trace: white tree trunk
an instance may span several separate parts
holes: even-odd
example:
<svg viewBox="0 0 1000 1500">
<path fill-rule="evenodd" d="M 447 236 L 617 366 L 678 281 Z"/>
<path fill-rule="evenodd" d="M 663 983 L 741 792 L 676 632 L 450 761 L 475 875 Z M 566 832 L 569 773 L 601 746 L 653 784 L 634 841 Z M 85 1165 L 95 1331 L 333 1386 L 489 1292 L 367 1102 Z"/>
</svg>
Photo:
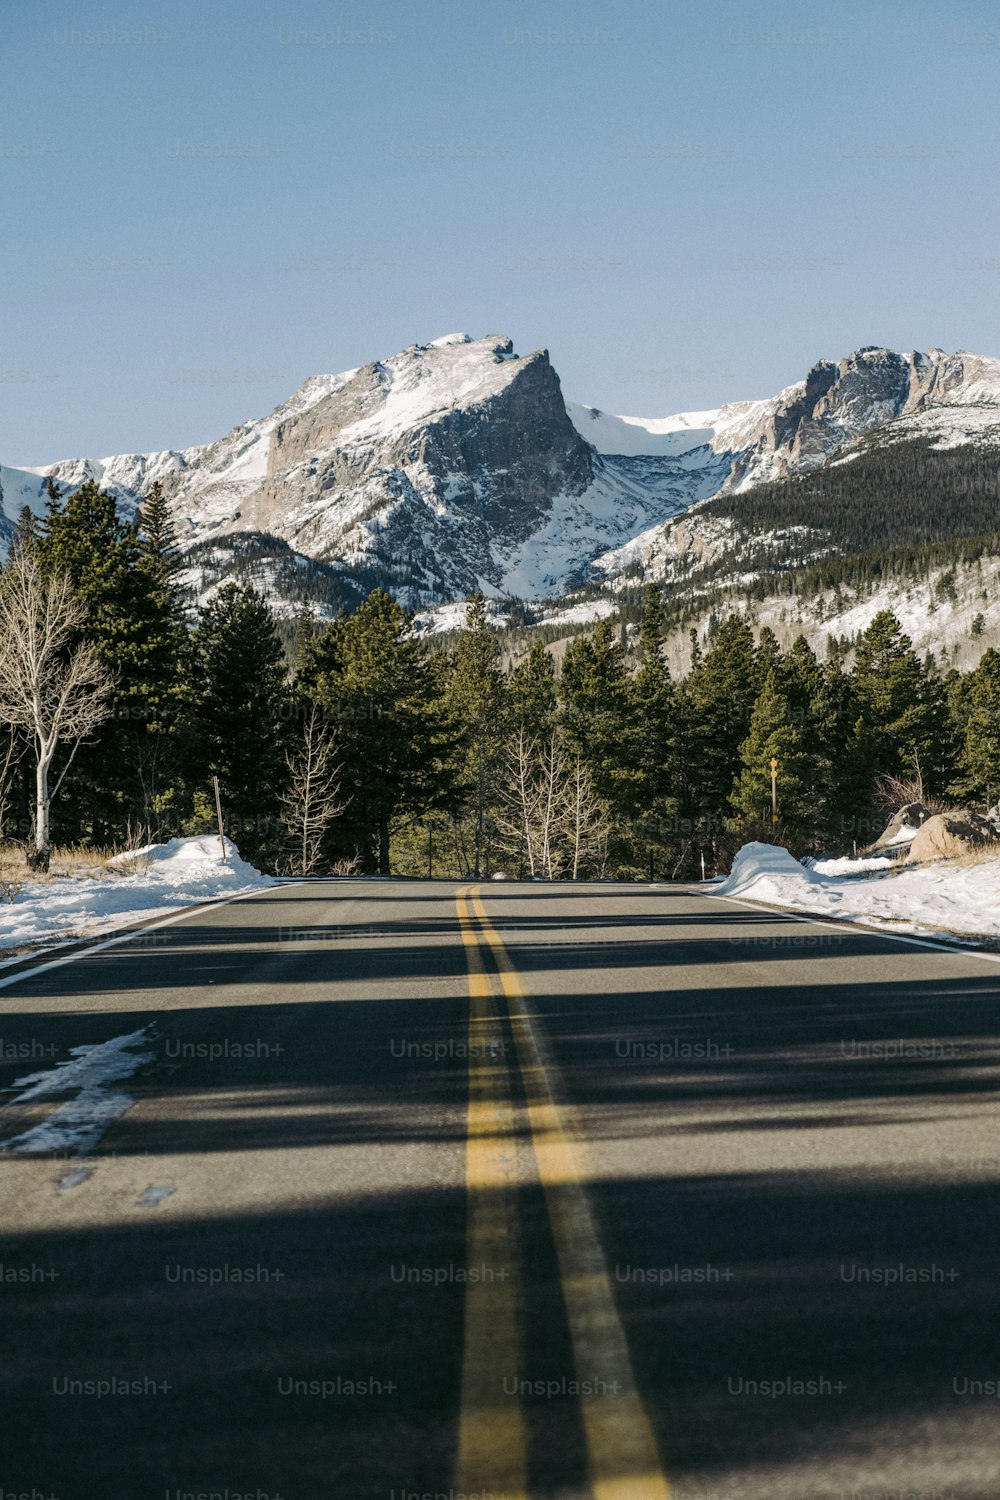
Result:
<svg viewBox="0 0 1000 1500">
<path fill-rule="evenodd" d="M 49 774 L 51 763 L 51 752 L 39 750 L 36 767 L 35 834 L 34 864 L 37 868 L 47 873 L 49 862 L 50 838 L 50 813 Z"/>
</svg>

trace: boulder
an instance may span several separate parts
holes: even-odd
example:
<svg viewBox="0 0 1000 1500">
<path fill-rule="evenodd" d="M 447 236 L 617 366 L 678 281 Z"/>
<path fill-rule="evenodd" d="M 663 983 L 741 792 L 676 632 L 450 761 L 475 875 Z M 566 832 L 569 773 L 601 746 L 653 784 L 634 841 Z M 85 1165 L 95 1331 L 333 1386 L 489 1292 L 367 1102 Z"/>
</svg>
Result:
<svg viewBox="0 0 1000 1500">
<path fill-rule="evenodd" d="M 914 802 L 901 807 L 893 816 L 878 840 L 871 847 L 875 849 L 882 849 L 908 843 L 914 833 L 930 816 L 928 809 L 922 803 Z"/>
<path fill-rule="evenodd" d="M 910 845 L 908 861 L 918 861 L 944 857 L 955 857 L 979 848 L 985 844 L 997 841 L 997 836 L 991 824 L 977 814 L 962 809 L 952 813 L 935 815 L 926 819 L 917 831 Z"/>
</svg>

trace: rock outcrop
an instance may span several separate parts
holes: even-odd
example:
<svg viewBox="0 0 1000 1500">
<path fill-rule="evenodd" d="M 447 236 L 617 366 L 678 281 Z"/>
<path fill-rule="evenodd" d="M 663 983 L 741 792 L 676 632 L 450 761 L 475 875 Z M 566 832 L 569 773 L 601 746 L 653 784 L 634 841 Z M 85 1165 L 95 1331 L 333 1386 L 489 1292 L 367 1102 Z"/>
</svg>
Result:
<svg viewBox="0 0 1000 1500">
<path fill-rule="evenodd" d="M 944 857 L 957 857 L 998 841 L 992 825 L 984 818 L 964 808 L 953 813 L 937 814 L 927 819 L 918 830 L 909 846 L 908 861 L 915 862 Z"/>
<path fill-rule="evenodd" d="M 228 569 L 256 579 L 279 605 L 323 573 L 326 588 L 350 598 L 379 581 L 412 606 L 460 599 L 474 588 L 534 599 L 640 567 L 669 580 L 685 555 L 710 558 L 726 545 L 726 527 L 696 506 L 702 499 L 818 467 L 876 429 L 889 434 L 947 413 L 973 412 L 988 435 L 990 413 L 1000 413 L 1000 361 L 965 353 L 900 354 L 873 346 L 815 364 L 803 380 L 768 398 L 654 420 L 611 418 L 594 408 L 567 405 L 546 350 L 519 356 L 505 337 L 456 334 L 337 375 L 314 376 L 268 416 L 243 423 L 217 442 L 183 450 L 64 461 L 39 470 L 0 469 L 0 545 L 9 537 L 22 504 L 42 513 L 48 476 L 68 490 L 92 478 L 133 509 L 154 481 L 161 482 L 172 506 L 180 543 L 191 559 L 190 588 L 202 596 Z M 251 570 L 245 560 L 253 554 L 272 556 L 271 573 Z M 779 532 L 765 541 L 779 550 L 787 539 Z"/>
<path fill-rule="evenodd" d="M 915 834 L 930 815 L 929 811 L 921 802 L 913 802 L 902 807 L 895 812 L 880 837 L 871 847 L 880 850 L 901 846 L 911 842 Z"/>
</svg>

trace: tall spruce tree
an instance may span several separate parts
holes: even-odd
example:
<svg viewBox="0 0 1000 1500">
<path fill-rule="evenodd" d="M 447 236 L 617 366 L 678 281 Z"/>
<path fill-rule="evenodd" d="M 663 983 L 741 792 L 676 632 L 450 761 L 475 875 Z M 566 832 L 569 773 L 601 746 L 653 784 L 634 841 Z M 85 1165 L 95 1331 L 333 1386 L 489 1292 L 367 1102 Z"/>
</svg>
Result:
<svg viewBox="0 0 1000 1500">
<path fill-rule="evenodd" d="M 861 844 L 869 843 L 879 830 L 864 795 L 859 796 L 859 782 L 853 750 L 855 725 L 858 717 L 852 694 L 852 684 L 839 653 L 826 658 L 821 666 L 822 682 L 816 702 L 817 727 L 821 758 L 820 776 L 822 795 L 819 823 L 823 839 L 837 849 L 849 850 L 855 841 Z"/>
<path fill-rule="evenodd" d="M 457 638 L 446 696 L 452 714 L 461 731 L 464 745 L 465 775 L 472 799 L 472 879 L 480 879 L 487 862 L 490 842 L 490 825 L 498 794 L 498 782 L 503 762 L 506 722 L 505 683 L 500 664 L 501 652 L 497 631 L 489 624 L 485 597 L 478 591 L 468 599 L 466 625 Z"/>
<path fill-rule="evenodd" d="M 632 708 L 631 727 L 634 773 L 631 789 L 633 815 L 642 821 L 644 835 L 660 845 L 671 841 L 673 816 L 677 809 L 677 768 L 675 762 L 678 727 L 677 696 L 664 653 L 663 640 L 663 611 L 659 586 L 650 583 L 645 589 L 639 636 L 637 669 L 629 685 Z"/>
<path fill-rule="evenodd" d="M 455 810 L 461 795 L 461 734 L 443 697 L 444 683 L 401 605 L 382 589 L 375 589 L 352 616 L 338 618 L 318 637 L 302 680 L 305 689 L 334 725 L 345 810 L 337 829 L 339 837 L 353 838 L 367 869 L 389 875 L 392 832 L 428 813 Z"/>
<path fill-rule="evenodd" d="M 1000 795 L 1000 652 L 991 647 L 982 656 L 977 666 L 963 681 L 963 698 L 965 709 L 960 762 L 960 789 L 962 793 L 986 805 L 993 805 Z"/>
<path fill-rule="evenodd" d="M 591 778 L 594 789 L 620 819 L 633 801 L 634 770 L 629 685 L 624 652 L 611 619 L 602 620 L 590 636 L 579 637 L 565 653 L 559 686 L 560 718 L 566 745 L 572 755 L 579 755 Z"/>
<path fill-rule="evenodd" d="M 779 672 L 782 660 L 782 655 L 777 637 L 772 629 L 765 625 L 759 631 L 757 644 L 754 655 L 754 686 L 758 693 L 762 690 L 771 672 Z"/>
<path fill-rule="evenodd" d="M 307 597 L 300 600 L 295 619 L 295 631 L 291 651 L 291 670 L 293 679 L 297 682 L 308 669 L 312 660 L 314 642 L 319 632 L 311 604 Z"/>
<path fill-rule="evenodd" d="M 927 794 L 942 788 L 950 778 L 952 762 L 946 711 L 939 687 L 932 684 L 893 612 L 884 610 L 875 615 L 857 647 L 850 679 L 852 705 L 857 717 L 846 749 L 860 797 L 870 802 L 879 778 L 887 775 L 906 776 L 920 773 Z"/>
<path fill-rule="evenodd" d="M 139 517 L 134 606 L 143 627 L 143 647 L 137 663 L 135 696 L 141 710 L 129 719 L 128 738 L 140 789 L 143 819 L 149 839 L 157 837 L 162 821 L 176 822 L 183 770 L 179 731 L 190 687 L 191 652 L 184 602 L 179 582 L 181 564 L 175 531 L 163 488 L 156 482 L 144 500 Z"/>
<path fill-rule="evenodd" d="M 194 668 L 188 729 L 189 771 L 203 806 L 212 775 L 219 777 L 227 818 L 243 854 L 263 858 L 273 854 L 281 838 L 276 803 L 287 778 L 286 751 L 289 743 L 290 705 L 283 647 L 267 603 L 253 588 L 229 582 L 203 610 L 193 640 Z"/>
<path fill-rule="evenodd" d="M 54 485 L 50 488 L 47 513 L 37 545 L 42 568 L 49 572 L 67 571 L 88 612 L 84 633 L 115 680 L 110 716 L 93 742 L 80 748 L 61 812 L 65 832 L 102 842 L 122 836 L 129 822 L 149 822 L 149 792 L 144 754 L 150 736 L 162 732 L 179 699 L 179 653 L 183 652 L 184 635 L 176 602 L 171 596 L 165 559 L 141 540 L 137 525 L 123 520 L 113 497 L 90 480 L 63 499 Z"/>
<path fill-rule="evenodd" d="M 557 710 L 557 696 L 555 666 L 552 656 L 540 640 L 534 640 L 528 653 L 509 673 L 507 685 L 508 712 L 513 733 L 523 728 L 530 739 L 542 739 L 551 731 Z"/>
<path fill-rule="evenodd" d="M 731 806 L 746 823 L 771 820 L 771 760 L 777 760 L 776 786 L 782 831 L 798 838 L 811 838 L 815 835 L 816 809 L 815 758 L 808 753 L 805 729 L 794 720 L 787 694 L 779 684 L 777 671 L 772 667 L 754 704 L 747 737 L 740 746 L 740 769 L 731 798 Z"/>
<path fill-rule="evenodd" d="M 684 699 L 686 725 L 685 746 L 687 793 L 694 815 L 716 820 L 726 815 L 736 775 L 741 766 L 740 747 L 747 736 L 755 698 L 754 671 L 755 646 L 752 630 L 744 618 L 733 615 L 722 621 L 709 647 L 690 674 Z"/>
<path fill-rule="evenodd" d="M 772 664 L 776 674 L 776 681 L 787 698 L 792 719 L 818 736 L 823 706 L 824 677 L 822 668 L 804 636 L 800 634 L 780 661 Z"/>
</svg>

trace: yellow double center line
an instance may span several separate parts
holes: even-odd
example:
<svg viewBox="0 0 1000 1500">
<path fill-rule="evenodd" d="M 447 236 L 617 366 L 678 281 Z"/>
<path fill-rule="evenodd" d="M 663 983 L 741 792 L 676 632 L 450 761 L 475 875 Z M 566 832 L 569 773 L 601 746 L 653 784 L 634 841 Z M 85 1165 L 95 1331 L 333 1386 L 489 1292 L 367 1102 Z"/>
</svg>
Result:
<svg viewBox="0 0 1000 1500">
<path fill-rule="evenodd" d="M 468 1195 L 468 1268 L 503 1266 L 509 1273 L 503 1280 L 470 1276 L 467 1284 L 462 1397 L 456 1489 L 465 1493 L 484 1492 L 509 1500 L 528 1500 L 527 1431 L 521 1400 L 508 1394 L 524 1371 L 523 1274 L 517 1206 L 516 1122 L 510 1074 L 500 1040 L 501 1024 L 483 954 L 491 952 L 506 1003 L 527 1104 L 528 1125 L 538 1173 L 544 1192 L 557 1256 L 580 1396 L 591 1490 L 595 1500 L 670 1500 L 651 1425 L 636 1388 L 630 1356 L 585 1185 L 590 1175 L 583 1140 L 568 1106 L 558 1101 L 552 1066 L 506 947 L 490 921 L 475 886 L 458 893 L 457 910 L 468 963 L 470 1002 L 469 1035 L 470 1081 L 466 1175 Z"/>
</svg>

